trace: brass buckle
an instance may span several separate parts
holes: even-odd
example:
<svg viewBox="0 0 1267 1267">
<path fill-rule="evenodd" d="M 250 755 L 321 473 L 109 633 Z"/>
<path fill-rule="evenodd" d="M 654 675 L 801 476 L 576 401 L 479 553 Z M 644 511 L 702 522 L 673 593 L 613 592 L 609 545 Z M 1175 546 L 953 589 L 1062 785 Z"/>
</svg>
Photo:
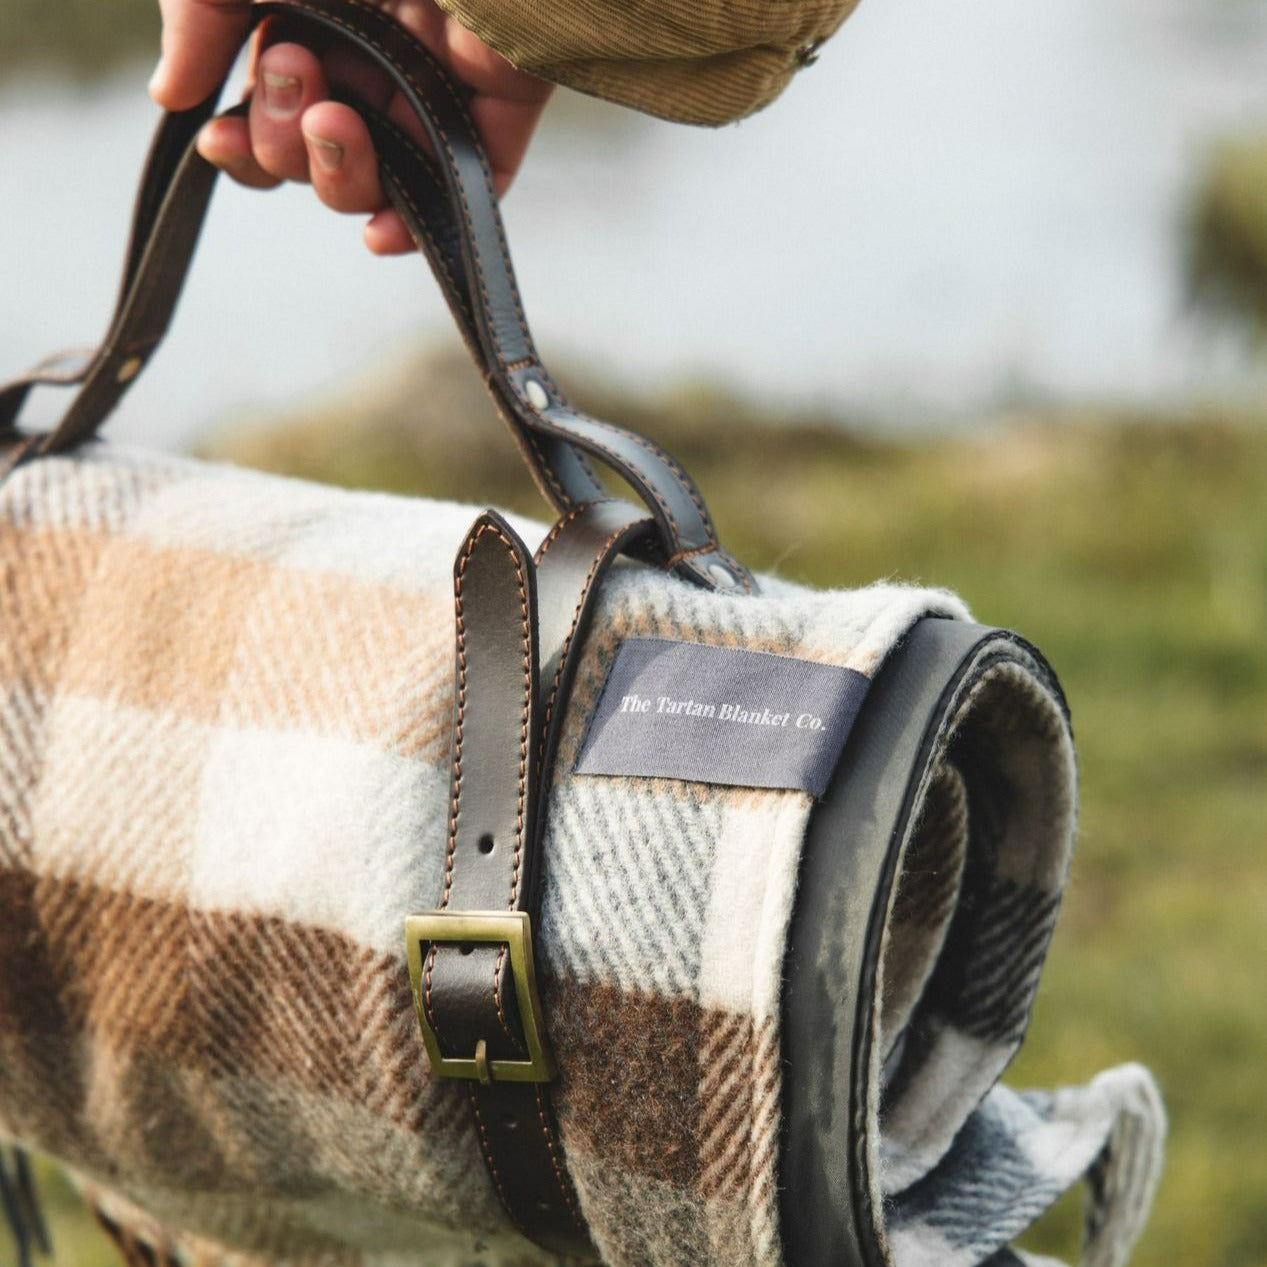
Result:
<svg viewBox="0 0 1267 1267">
<path fill-rule="evenodd" d="M 407 958 L 414 1002 L 432 1072 L 439 1077 L 473 1079 L 481 1081 L 546 1082 L 554 1078 L 555 1066 L 545 1038 L 545 1027 L 534 969 L 530 916 L 524 912 L 448 912 L 436 911 L 407 917 L 405 927 Z M 433 945 L 466 943 L 505 944 L 510 954 L 511 970 L 528 1060 L 488 1060 L 485 1039 L 478 1040 L 473 1057 L 446 1057 L 422 1005 L 422 964 Z"/>
</svg>

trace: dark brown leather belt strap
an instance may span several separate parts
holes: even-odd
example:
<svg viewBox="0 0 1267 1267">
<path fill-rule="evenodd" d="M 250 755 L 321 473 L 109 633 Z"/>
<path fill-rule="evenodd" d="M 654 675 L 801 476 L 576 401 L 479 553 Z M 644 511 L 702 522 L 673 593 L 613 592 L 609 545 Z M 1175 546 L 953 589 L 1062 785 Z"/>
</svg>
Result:
<svg viewBox="0 0 1267 1267">
<path fill-rule="evenodd" d="M 406 929 L 407 951 L 420 1021 L 433 1073 L 467 1079 L 479 1140 L 499 1197 L 516 1226 L 537 1243 L 559 1254 L 597 1259 L 566 1169 L 547 1086 L 555 1072 L 540 1004 L 532 941 L 548 775 L 580 646 L 598 591 L 597 583 L 623 548 L 655 529 L 645 512 L 611 500 L 579 507 L 559 522 L 533 561 L 511 527 L 491 510 L 470 531 L 455 568 L 456 673 L 451 816 L 443 891 L 436 911 L 411 917 Z"/>
</svg>

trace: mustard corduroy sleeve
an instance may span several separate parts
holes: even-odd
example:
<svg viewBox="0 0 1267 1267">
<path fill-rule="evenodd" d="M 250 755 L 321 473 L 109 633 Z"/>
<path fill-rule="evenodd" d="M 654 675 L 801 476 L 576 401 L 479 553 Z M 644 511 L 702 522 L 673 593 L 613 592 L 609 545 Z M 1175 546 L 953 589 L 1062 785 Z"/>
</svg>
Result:
<svg viewBox="0 0 1267 1267">
<path fill-rule="evenodd" d="M 734 120 L 768 105 L 851 12 L 858 0 L 438 0 L 442 7 L 515 65 L 557 83 L 674 121 L 716 125 Z"/>
</svg>

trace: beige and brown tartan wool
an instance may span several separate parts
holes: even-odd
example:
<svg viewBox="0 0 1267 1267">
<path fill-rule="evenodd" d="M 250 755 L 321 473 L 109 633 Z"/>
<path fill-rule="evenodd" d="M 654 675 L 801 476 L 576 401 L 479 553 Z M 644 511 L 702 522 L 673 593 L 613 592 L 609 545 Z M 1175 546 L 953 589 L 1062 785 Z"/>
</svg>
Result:
<svg viewBox="0 0 1267 1267">
<path fill-rule="evenodd" d="M 99 446 L 21 466 L 0 488 L 0 814 L 0 1134 L 63 1160 L 127 1234 L 185 1263 L 363 1265 L 552 1263 L 509 1228 L 483 1163 L 462 1086 L 430 1077 L 412 1012 L 403 953 L 403 918 L 438 902 L 446 834 L 453 642 L 452 559 L 476 512 L 470 507 L 337 491 L 226 468 Z M 563 1146 L 594 1241 L 614 1267 L 778 1263 L 779 1008 L 782 961 L 810 800 L 806 794 L 571 774 L 576 749 L 616 648 L 630 635 L 743 645 L 873 672 L 922 614 L 966 615 L 952 595 L 896 586 L 818 595 L 771 580 L 760 598 L 709 595 L 649 569 L 620 565 L 605 588 L 574 690 L 550 800 L 537 954 L 559 1075 L 555 1095 Z M 1073 829 L 1073 755 L 1058 704 L 1023 657 L 984 674 L 961 711 L 932 785 L 887 931 L 873 1110 L 884 1126 L 876 1168 L 897 1264 L 1002 1262 L 1007 1243 L 1083 1173 L 1099 1178 L 1087 1262 L 1120 1263 L 1146 1211 L 1159 1154 L 1161 1113 L 1146 1075 L 1128 1066 L 1076 1092 L 1024 1098 L 994 1085 L 1021 1039 L 1065 878 Z"/>
</svg>

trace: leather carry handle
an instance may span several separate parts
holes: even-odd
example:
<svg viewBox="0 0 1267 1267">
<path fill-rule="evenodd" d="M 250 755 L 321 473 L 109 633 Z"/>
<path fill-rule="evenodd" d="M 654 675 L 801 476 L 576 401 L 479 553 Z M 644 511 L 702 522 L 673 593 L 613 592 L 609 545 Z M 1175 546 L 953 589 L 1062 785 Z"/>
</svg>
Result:
<svg viewBox="0 0 1267 1267">
<path fill-rule="evenodd" d="M 649 509 L 658 527 L 658 559 L 695 583 L 714 589 L 753 588 L 749 573 L 721 547 L 703 499 L 688 476 L 662 449 L 636 434 L 573 410 L 539 361 L 524 314 L 486 160 L 459 90 L 425 49 L 396 22 L 363 0 L 264 0 L 253 7 L 253 23 L 275 16 L 344 39 L 385 70 L 421 122 L 437 157 L 434 166 L 404 133 L 362 108 L 378 149 L 385 188 L 435 273 L 456 321 L 546 498 L 563 514 L 607 495 L 588 461 L 593 457 L 624 479 Z M 0 390 L 0 427 L 11 427 L 28 392 L 36 383 L 83 384 L 59 426 L 37 446 L 40 452 L 59 452 L 92 437 L 144 366 L 166 332 L 191 260 L 217 173 L 194 149 L 197 132 L 214 112 L 221 88 L 192 110 L 163 116 L 143 172 L 117 307 L 104 341 L 86 367 L 73 373 L 44 367 Z"/>
</svg>

